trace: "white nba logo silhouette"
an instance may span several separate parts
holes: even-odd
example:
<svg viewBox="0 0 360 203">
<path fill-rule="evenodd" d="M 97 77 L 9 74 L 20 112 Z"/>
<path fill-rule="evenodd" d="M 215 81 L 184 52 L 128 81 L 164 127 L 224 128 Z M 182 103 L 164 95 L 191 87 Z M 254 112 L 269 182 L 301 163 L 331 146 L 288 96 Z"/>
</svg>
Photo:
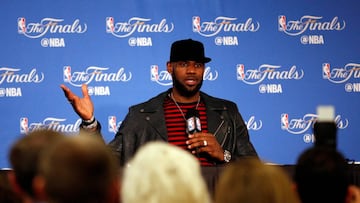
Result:
<svg viewBox="0 0 360 203">
<path fill-rule="evenodd" d="M 281 115 L 281 128 L 284 129 L 288 129 L 289 125 L 288 114 L 284 114 L 286 113 L 282 114 Z"/>
<path fill-rule="evenodd" d="M 286 31 L 286 16 L 282 15 L 281 16 L 280 15 L 278 19 L 279 29 L 281 31 Z"/>
<path fill-rule="evenodd" d="M 26 19 L 22 17 L 20 18 L 18 18 L 18 32 L 21 33 L 26 33 Z"/>
<path fill-rule="evenodd" d="M 193 31 L 196 32 L 200 32 L 201 31 L 200 18 L 199 16 L 194 16 L 193 19 Z"/>
<path fill-rule="evenodd" d="M 323 77 L 324 79 L 328 79 L 331 78 L 330 68 L 330 64 L 328 63 L 324 63 L 323 66 L 322 70 L 323 68 Z"/>
<path fill-rule="evenodd" d="M 242 64 L 238 64 L 237 69 L 237 76 L 238 80 L 243 80 L 245 77 L 244 69 L 244 65 Z"/>
<path fill-rule="evenodd" d="M 112 17 L 107 17 L 106 22 L 106 28 L 107 32 L 113 32 L 114 30 L 114 18 Z"/>
<path fill-rule="evenodd" d="M 108 128 L 109 132 L 113 132 L 116 133 L 117 131 L 116 117 L 114 116 L 109 116 L 108 119 Z"/>
<path fill-rule="evenodd" d="M 70 82 L 71 80 L 71 67 L 69 66 L 64 66 L 63 72 L 63 76 L 64 82 Z"/>
<path fill-rule="evenodd" d="M 158 66 L 156 65 L 152 65 L 151 68 L 150 72 L 151 70 L 151 81 L 158 81 L 159 79 L 159 75 L 158 71 L 159 73 Z"/>
<path fill-rule="evenodd" d="M 20 118 L 20 133 L 28 133 L 28 118 L 24 117 Z"/>
</svg>

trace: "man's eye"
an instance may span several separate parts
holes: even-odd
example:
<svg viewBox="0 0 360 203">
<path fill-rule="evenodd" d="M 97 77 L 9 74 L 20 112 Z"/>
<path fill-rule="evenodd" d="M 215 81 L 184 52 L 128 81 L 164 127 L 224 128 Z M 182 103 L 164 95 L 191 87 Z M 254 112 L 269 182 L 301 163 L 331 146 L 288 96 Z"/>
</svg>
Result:
<svg viewBox="0 0 360 203">
<path fill-rule="evenodd" d="M 183 62 L 179 64 L 181 67 L 187 67 L 189 65 L 185 62 Z"/>
<path fill-rule="evenodd" d="M 196 68 L 200 68 L 204 66 L 203 65 L 202 63 L 196 63 L 195 66 Z"/>
</svg>

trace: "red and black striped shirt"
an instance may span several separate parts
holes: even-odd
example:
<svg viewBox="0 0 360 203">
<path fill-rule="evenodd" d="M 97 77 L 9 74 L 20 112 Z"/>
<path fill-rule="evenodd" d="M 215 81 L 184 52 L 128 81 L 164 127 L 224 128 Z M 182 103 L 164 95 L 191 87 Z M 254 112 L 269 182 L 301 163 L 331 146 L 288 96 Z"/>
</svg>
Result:
<svg viewBox="0 0 360 203">
<path fill-rule="evenodd" d="M 206 107 L 204 103 L 200 99 L 199 105 L 198 102 L 188 103 L 182 103 L 176 102 L 180 108 L 180 110 L 177 106 L 170 96 L 165 98 L 164 104 L 164 108 L 165 118 L 168 135 L 168 143 L 178 146 L 187 151 L 191 152 L 187 147 L 186 141 L 188 140 L 188 136 L 186 132 L 186 121 L 185 116 L 188 110 L 188 109 L 197 108 L 198 113 L 199 111 L 201 127 L 202 132 L 208 132 L 206 111 Z M 197 156 L 202 166 L 210 166 L 214 165 L 213 161 L 205 154 L 198 154 Z"/>
</svg>

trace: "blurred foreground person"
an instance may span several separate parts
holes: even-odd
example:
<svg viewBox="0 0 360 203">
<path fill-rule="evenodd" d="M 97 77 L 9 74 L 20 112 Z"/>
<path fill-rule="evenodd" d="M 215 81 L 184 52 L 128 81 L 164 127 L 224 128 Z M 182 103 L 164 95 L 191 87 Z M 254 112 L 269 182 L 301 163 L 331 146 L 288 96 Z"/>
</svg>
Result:
<svg viewBox="0 0 360 203">
<path fill-rule="evenodd" d="M 215 192 L 215 203 L 300 203 L 299 199 L 294 189 L 290 178 L 279 166 L 271 165 L 266 165 L 258 159 L 250 158 L 243 158 L 227 166 L 221 174 Z"/>
<path fill-rule="evenodd" d="M 350 184 L 348 173 L 348 165 L 343 155 L 337 149 L 326 147 L 311 147 L 303 152 L 298 159 L 295 168 L 294 178 L 299 195 L 302 203 L 317 203 L 321 202 L 334 203 L 354 203 L 360 201 L 359 194 L 359 188 Z"/>
<path fill-rule="evenodd" d="M 0 202 L 3 203 L 21 203 L 23 202 L 20 195 L 14 192 L 14 191 L 10 184 L 8 177 L 9 170 L 0 169 Z"/>
<path fill-rule="evenodd" d="M 22 198 L 24 203 L 28 203 L 41 201 L 45 199 L 41 195 L 36 193 L 34 189 L 34 178 L 38 173 L 38 163 L 43 152 L 44 151 L 62 138 L 64 138 L 64 135 L 58 132 L 50 130 L 37 130 L 29 133 L 19 138 L 10 148 L 9 155 L 9 159 L 12 169 L 8 173 L 9 181 L 14 191 Z"/>
<path fill-rule="evenodd" d="M 39 168 L 39 177 L 36 178 L 38 190 L 43 192 L 47 197 L 47 203 L 120 203 L 119 193 L 120 189 L 119 168 L 115 158 L 105 144 L 98 139 L 90 136 L 77 136 L 73 137 L 68 137 L 58 142 L 50 149 L 44 153 Z"/>
<path fill-rule="evenodd" d="M 360 187 L 357 185 L 351 185 L 348 187 L 348 191 L 345 203 L 360 203 Z"/>
<path fill-rule="evenodd" d="M 141 147 L 129 164 L 124 170 L 121 195 L 123 203 L 210 203 L 211 201 L 205 182 L 201 174 L 199 161 L 189 153 L 176 146 L 161 142 L 150 142 Z"/>
</svg>

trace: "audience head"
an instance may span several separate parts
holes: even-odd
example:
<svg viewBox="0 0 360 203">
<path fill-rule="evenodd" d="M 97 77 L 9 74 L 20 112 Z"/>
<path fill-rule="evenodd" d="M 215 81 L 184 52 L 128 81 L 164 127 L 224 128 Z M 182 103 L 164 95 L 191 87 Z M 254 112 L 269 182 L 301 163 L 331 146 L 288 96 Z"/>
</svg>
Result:
<svg viewBox="0 0 360 203">
<path fill-rule="evenodd" d="M 56 143 L 53 147 L 49 149 L 43 155 L 39 167 L 39 176 L 37 180 L 40 190 L 46 194 L 48 202 L 65 203 L 100 203 L 119 202 L 119 168 L 117 163 L 109 148 L 103 142 L 96 138 L 91 136 L 69 136 Z"/>
<path fill-rule="evenodd" d="M 295 169 L 294 178 L 300 198 L 303 203 L 333 202 L 334 203 L 344 203 L 349 185 L 347 173 L 347 162 L 341 153 L 335 149 L 326 147 L 311 147 L 303 152 L 299 157 Z"/>
<path fill-rule="evenodd" d="M 348 189 L 347 197 L 346 198 L 345 203 L 360 203 L 360 187 L 357 185 L 350 185 Z"/>
<path fill-rule="evenodd" d="M 128 165 L 124 170 L 121 195 L 123 203 L 181 203 L 208 203 L 211 201 L 207 187 L 201 173 L 200 164 L 194 156 L 188 152 L 176 146 L 162 142 L 150 142 L 140 148 Z"/>
<path fill-rule="evenodd" d="M 215 203 L 237 203 L 241 202 L 246 203 L 300 203 L 296 192 L 293 187 L 291 179 L 279 166 L 273 165 L 266 165 L 260 160 L 256 158 L 252 158 L 243 158 L 229 164 L 220 175 L 215 192 Z"/>
<path fill-rule="evenodd" d="M 0 170 L 0 202 L 3 203 L 19 203 L 23 202 L 21 197 L 19 196 L 21 195 L 16 194 L 10 184 L 8 177 L 9 170 L 5 170 L 4 169 Z"/>
<path fill-rule="evenodd" d="M 9 173 L 9 179 L 12 186 L 16 192 L 23 196 L 27 196 L 31 198 L 37 198 L 34 192 L 33 187 L 33 178 L 37 175 L 38 171 L 38 166 L 39 158 L 44 150 L 60 139 L 64 137 L 64 135 L 58 132 L 50 130 L 36 130 L 38 131 L 33 131 L 28 134 L 21 137 L 11 146 L 9 153 L 9 159 L 12 169 Z"/>
</svg>

